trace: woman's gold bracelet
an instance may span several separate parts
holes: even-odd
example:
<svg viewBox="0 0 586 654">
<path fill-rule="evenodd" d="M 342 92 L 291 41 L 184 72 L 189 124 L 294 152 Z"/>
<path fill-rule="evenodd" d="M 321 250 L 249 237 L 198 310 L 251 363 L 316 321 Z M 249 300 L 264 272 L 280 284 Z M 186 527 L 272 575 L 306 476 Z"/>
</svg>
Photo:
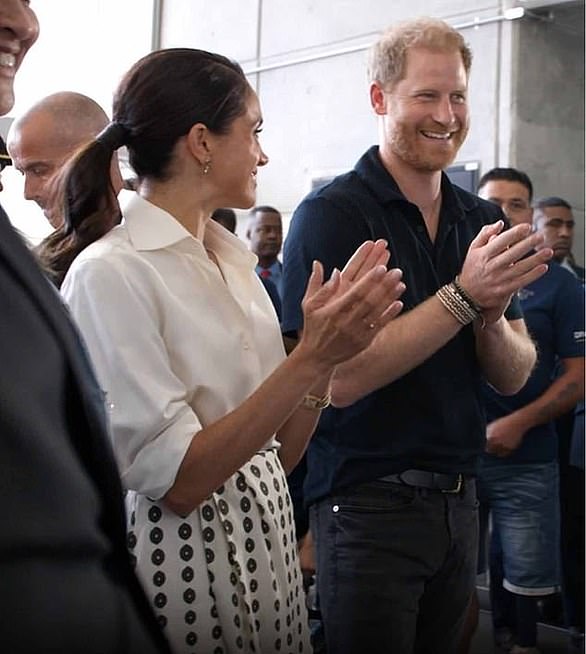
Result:
<svg viewBox="0 0 586 654">
<path fill-rule="evenodd" d="M 331 404 L 331 396 L 329 392 L 325 395 L 320 397 L 312 394 L 306 394 L 301 402 L 301 406 L 305 408 L 316 410 L 321 410 L 327 407 Z"/>
</svg>

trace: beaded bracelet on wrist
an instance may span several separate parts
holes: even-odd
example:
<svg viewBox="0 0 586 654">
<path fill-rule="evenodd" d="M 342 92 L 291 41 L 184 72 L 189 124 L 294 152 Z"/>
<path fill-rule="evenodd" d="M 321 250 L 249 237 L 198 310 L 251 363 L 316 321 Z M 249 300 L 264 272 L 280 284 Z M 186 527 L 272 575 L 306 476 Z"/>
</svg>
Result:
<svg viewBox="0 0 586 654">
<path fill-rule="evenodd" d="M 481 309 L 476 303 L 473 299 L 468 293 L 462 286 L 458 276 L 456 276 L 453 283 L 458 292 L 467 303 L 476 310 L 480 315 Z"/>
<path fill-rule="evenodd" d="M 465 326 L 471 323 L 476 319 L 481 318 L 481 314 L 477 307 L 472 303 L 468 302 L 466 298 L 453 282 L 442 287 L 437 291 L 436 295 L 442 304 L 456 319 L 459 323 Z"/>
</svg>

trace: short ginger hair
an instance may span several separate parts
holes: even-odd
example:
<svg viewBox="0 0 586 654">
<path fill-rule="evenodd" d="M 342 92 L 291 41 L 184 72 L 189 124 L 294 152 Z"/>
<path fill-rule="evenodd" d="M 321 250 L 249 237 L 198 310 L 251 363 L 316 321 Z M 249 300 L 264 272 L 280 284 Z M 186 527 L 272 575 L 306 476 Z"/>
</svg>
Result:
<svg viewBox="0 0 586 654">
<path fill-rule="evenodd" d="M 468 77 L 472 61 L 472 52 L 461 34 L 455 29 L 442 20 L 428 17 L 422 17 L 397 23 L 388 28 L 371 48 L 369 55 L 368 75 L 371 82 L 375 81 L 387 88 L 391 88 L 405 77 L 406 59 L 407 51 L 412 48 L 421 48 L 443 52 L 448 51 L 459 51 Z"/>
</svg>

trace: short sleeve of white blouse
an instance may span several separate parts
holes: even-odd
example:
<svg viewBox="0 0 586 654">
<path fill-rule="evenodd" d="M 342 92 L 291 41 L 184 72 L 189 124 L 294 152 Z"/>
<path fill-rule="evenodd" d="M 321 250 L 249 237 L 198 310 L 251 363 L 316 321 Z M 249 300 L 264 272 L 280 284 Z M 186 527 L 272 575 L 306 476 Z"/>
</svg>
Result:
<svg viewBox="0 0 586 654">
<path fill-rule="evenodd" d="M 239 239 L 211 220 L 207 226 L 204 244 L 190 235 L 171 215 L 136 195 L 126 206 L 123 223 L 84 250 L 73 263 L 62 285 L 62 294 L 80 328 L 108 401 L 114 450 L 125 487 L 158 500 L 169 490 L 191 440 L 203 426 L 209 425 L 240 405 L 285 357 L 274 307 L 254 271 L 256 258 Z M 221 269 L 211 262 L 205 249 L 213 251 Z M 277 445 L 273 438 L 266 447 Z"/>
</svg>

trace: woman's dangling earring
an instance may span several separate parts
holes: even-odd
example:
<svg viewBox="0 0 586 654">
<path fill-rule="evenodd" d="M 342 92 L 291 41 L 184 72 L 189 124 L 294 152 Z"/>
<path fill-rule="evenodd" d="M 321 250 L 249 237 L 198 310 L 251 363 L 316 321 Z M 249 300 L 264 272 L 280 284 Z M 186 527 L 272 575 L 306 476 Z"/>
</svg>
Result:
<svg viewBox="0 0 586 654">
<path fill-rule="evenodd" d="M 203 175 L 207 175 L 209 172 L 211 168 L 211 160 L 209 159 L 204 162 L 204 164 L 202 170 Z"/>
</svg>

